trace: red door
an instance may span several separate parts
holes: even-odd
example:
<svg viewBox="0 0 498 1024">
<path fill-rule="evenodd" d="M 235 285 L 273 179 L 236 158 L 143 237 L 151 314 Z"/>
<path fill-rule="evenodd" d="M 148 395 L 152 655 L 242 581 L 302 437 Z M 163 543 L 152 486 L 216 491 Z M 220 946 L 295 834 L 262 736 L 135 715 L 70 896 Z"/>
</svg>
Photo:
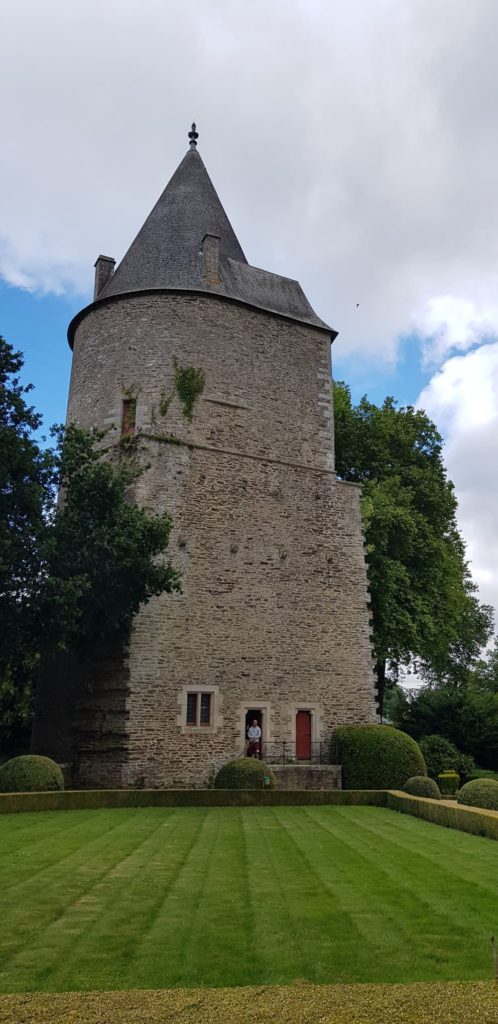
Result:
<svg viewBox="0 0 498 1024">
<path fill-rule="evenodd" d="M 311 712 L 302 710 L 298 710 L 296 716 L 296 758 L 299 760 L 311 760 Z"/>
</svg>

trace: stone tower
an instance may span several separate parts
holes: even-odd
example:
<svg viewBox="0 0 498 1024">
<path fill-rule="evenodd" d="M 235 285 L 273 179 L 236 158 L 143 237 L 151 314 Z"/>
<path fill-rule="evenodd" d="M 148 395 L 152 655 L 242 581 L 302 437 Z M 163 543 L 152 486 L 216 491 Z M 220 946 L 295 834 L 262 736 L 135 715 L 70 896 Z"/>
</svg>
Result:
<svg viewBox="0 0 498 1024">
<path fill-rule="evenodd" d="M 249 265 L 199 155 L 194 124 L 187 153 L 117 269 L 108 257 L 97 259 L 94 301 L 77 315 L 68 329 L 74 351 L 67 421 L 140 434 L 149 467 L 137 484 L 136 499 L 150 510 L 171 512 L 174 522 L 169 557 L 182 574 L 182 593 L 154 599 L 138 614 L 125 658 L 101 657 L 83 679 L 74 666 L 62 700 L 48 698 L 43 685 L 33 747 L 72 763 L 77 786 L 205 786 L 218 766 L 244 752 L 248 717 L 261 722 L 263 756 L 273 760 L 285 740 L 287 753 L 305 761 L 326 745 L 335 724 L 376 721 L 366 575 L 358 487 L 335 479 L 330 350 L 335 333 L 314 312 L 297 282 Z M 188 419 L 174 383 L 177 371 L 191 366 L 202 372 L 205 383 Z M 46 707 L 59 706 L 56 724 Z"/>
</svg>

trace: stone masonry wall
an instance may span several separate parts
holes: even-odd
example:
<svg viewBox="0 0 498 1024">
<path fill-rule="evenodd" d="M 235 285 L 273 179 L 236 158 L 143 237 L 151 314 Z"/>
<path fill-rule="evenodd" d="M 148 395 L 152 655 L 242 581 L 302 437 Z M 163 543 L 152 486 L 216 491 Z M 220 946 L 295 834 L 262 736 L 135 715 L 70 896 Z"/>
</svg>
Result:
<svg viewBox="0 0 498 1024">
<path fill-rule="evenodd" d="M 137 396 L 137 423 L 148 430 L 175 434 L 187 441 L 280 460 L 286 460 L 333 470 L 333 435 L 330 393 L 330 341 L 327 333 L 232 303 L 219 297 L 167 294 L 147 294 L 120 299 L 90 311 L 76 330 L 67 418 L 82 424 L 95 424 L 119 427 L 125 390 Z M 179 400 L 175 396 L 164 418 L 158 414 L 160 399 L 173 391 L 175 357 L 181 366 L 193 365 L 203 369 L 207 382 L 190 424 L 182 415 Z"/>
<path fill-rule="evenodd" d="M 128 662 L 127 729 L 126 749 L 99 761 L 98 744 L 93 743 L 91 762 L 79 755 L 81 785 L 205 786 L 221 763 L 243 752 L 245 710 L 263 709 L 263 743 L 294 739 L 296 710 L 310 710 L 314 740 L 327 740 L 335 723 L 376 721 L 366 580 L 358 487 L 335 481 L 330 403 L 330 345 L 326 333 L 215 298 L 157 293 L 127 298 L 94 309 L 82 320 L 76 335 L 68 418 L 82 425 L 119 426 L 124 392 L 137 396 L 137 426 L 142 432 L 147 468 L 137 485 L 137 499 L 153 511 L 169 510 L 175 520 L 169 555 L 183 575 L 183 594 L 156 598 L 140 611 L 133 631 Z M 192 423 L 185 419 L 173 387 L 175 357 L 180 365 L 202 368 L 206 387 L 195 405 Z M 186 726 L 186 693 L 211 691 L 214 708 L 210 726 Z M 94 679 L 90 718 L 98 713 L 99 682 Z M 173 394 L 166 416 L 159 415 L 160 400 Z M 105 736 L 107 708 L 100 722 Z"/>
</svg>

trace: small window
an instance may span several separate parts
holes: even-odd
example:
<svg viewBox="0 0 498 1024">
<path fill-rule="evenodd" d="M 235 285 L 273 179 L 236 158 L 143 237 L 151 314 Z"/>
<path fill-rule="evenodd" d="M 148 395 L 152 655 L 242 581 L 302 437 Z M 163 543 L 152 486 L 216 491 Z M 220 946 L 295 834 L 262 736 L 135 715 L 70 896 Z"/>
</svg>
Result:
<svg viewBox="0 0 498 1024">
<path fill-rule="evenodd" d="M 131 436 L 135 433 L 136 417 L 136 399 L 134 398 L 123 400 L 121 435 L 122 437 Z"/>
<path fill-rule="evenodd" d="M 189 692 L 187 695 L 186 720 L 187 726 L 198 727 L 208 727 L 212 725 L 212 713 L 213 703 L 212 699 L 213 695 L 209 692 Z"/>
<path fill-rule="evenodd" d="M 198 693 L 188 693 L 187 698 L 187 725 L 191 725 L 195 726 L 197 723 L 197 717 Z"/>
<path fill-rule="evenodd" d="M 200 724 L 209 726 L 211 721 L 211 693 L 201 693 L 200 718 Z"/>
</svg>

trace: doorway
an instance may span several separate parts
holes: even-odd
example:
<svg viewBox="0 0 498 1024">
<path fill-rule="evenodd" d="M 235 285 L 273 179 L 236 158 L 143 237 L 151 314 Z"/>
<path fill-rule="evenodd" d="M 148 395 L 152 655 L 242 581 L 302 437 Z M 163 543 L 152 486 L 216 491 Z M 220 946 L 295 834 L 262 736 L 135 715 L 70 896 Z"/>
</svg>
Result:
<svg viewBox="0 0 498 1024">
<path fill-rule="evenodd" d="M 296 714 L 296 760 L 311 760 L 311 745 L 312 729 L 311 712 L 308 710 L 298 710 Z"/>
<path fill-rule="evenodd" d="M 261 737 L 259 743 L 259 758 L 261 759 L 263 755 L 263 713 L 261 709 L 250 709 L 246 712 L 245 719 L 245 730 L 246 746 L 247 748 L 248 730 L 255 720 L 261 730 Z"/>
</svg>

